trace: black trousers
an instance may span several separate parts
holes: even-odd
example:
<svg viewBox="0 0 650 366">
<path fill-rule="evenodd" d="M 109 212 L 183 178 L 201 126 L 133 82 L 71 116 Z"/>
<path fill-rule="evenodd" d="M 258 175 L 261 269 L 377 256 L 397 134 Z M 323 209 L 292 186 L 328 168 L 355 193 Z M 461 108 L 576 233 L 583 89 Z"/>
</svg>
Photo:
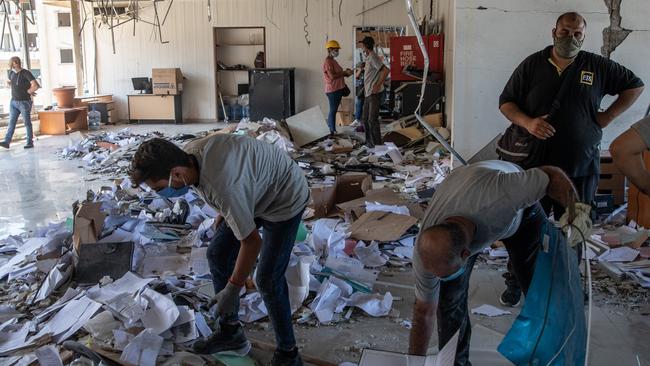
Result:
<svg viewBox="0 0 650 366">
<path fill-rule="evenodd" d="M 591 204 L 592 207 L 595 207 L 595 196 L 599 180 L 599 175 L 589 175 L 591 176 L 575 177 L 570 178 L 575 186 L 578 194 L 578 198 L 580 202 Z M 539 202 L 548 218 L 552 212 L 556 221 L 559 220 L 565 212 L 565 208 L 558 202 L 546 196 Z M 504 277 L 506 285 L 511 288 L 523 287 L 516 276 L 513 272 L 511 259 L 509 259 L 507 267 L 507 272 Z M 581 247 L 575 247 L 579 262 L 581 257 Z M 592 220 L 595 220 L 595 209 L 592 209 Z"/>
<path fill-rule="evenodd" d="M 468 296 L 469 280 L 477 255 L 472 255 L 465 264 L 465 273 L 454 280 L 440 283 L 440 293 L 437 311 L 438 336 L 440 349 L 451 339 L 458 329 L 459 335 L 456 356 L 455 366 L 464 366 L 471 365 L 469 358 L 471 327 L 468 310 Z M 516 233 L 503 241 L 511 259 L 514 274 L 526 293 L 533 277 L 536 257 L 541 243 L 541 229 L 547 218 L 538 202 L 536 204 L 524 210 L 522 220 Z"/>
</svg>

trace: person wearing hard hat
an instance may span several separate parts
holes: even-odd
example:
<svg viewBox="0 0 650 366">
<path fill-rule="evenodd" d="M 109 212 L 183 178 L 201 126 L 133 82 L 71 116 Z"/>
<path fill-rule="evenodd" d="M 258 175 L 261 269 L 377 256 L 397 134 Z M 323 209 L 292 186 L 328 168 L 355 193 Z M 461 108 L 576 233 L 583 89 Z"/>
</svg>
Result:
<svg viewBox="0 0 650 366">
<path fill-rule="evenodd" d="M 325 92 L 329 102 L 329 110 L 327 122 L 331 134 L 336 134 L 336 114 L 342 98 L 350 94 L 350 89 L 346 86 L 344 78 L 352 75 L 352 70 L 348 68 L 344 70 L 335 59 L 339 55 L 340 45 L 336 40 L 329 40 L 326 44 L 327 55 L 323 64 L 323 75 L 325 87 Z"/>
</svg>

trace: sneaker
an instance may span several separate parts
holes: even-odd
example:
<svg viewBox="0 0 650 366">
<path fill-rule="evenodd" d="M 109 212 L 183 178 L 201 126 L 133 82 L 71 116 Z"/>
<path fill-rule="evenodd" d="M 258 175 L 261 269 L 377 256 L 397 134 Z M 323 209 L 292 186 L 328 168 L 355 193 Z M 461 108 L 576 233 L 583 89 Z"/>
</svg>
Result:
<svg viewBox="0 0 650 366">
<path fill-rule="evenodd" d="M 34 146 L 33 142 L 29 142 L 31 143 L 27 143 L 24 145 L 24 149 L 30 149 L 34 147 Z"/>
<path fill-rule="evenodd" d="M 286 351 L 276 350 L 271 361 L 271 366 L 302 366 L 303 362 L 298 352 L 297 346 L 291 351 Z"/>
<path fill-rule="evenodd" d="M 0 147 L 2 147 L 6 149 L 9 149 L 9 145 L 10 147 L 9 143 L 5 142 L 0 142 Z"/>
<path fill-rule="evenodd" d="M 194 352 L 201 354 L 214 354 L 229 355 L 243 357 L 250 351 L 251 345 L 245 336 L 241 325 L 221 325 L 219 330 L 215 332 L 209 337 L 196 341 L 193 346 Z"/>
<path fill-rule="evenodd" d="M 501 295 L 499 299 L 501 305 L 509 307 L 516 307 L 520 305 L 522 296 L 521 289 L 518 287 L 512 286 L 508 286 L 504 292 Z"/>
</svg>

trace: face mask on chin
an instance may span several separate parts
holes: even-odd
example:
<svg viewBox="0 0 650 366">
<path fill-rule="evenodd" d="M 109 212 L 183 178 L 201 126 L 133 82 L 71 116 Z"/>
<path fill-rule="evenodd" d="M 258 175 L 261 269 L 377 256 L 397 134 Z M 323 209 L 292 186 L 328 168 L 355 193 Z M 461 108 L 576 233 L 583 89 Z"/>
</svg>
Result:
<svg viewBox="0 0 650 366">
<path fill-rule="evenodd" d="M 335 58 L 339 56 L 339 50 L 334 50 L 330 51 L 330 53 L 331 57 Z"/>
<path fill-rule="evenodd" d="M 554 48 L 558 56 L 567 59 L 571 59 L 577 56 L 580 50 L 584 40 L 578 40 L 572 36 L 568 36 L 566 37 L 554 37 Z"/>
</svg>

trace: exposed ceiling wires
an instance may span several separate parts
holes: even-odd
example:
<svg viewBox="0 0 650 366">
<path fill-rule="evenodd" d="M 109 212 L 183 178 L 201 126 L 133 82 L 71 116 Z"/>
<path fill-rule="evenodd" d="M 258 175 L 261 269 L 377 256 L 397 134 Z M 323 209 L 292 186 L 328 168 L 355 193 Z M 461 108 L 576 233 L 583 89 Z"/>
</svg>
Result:
<svg viewBox="0 0 650 366">
<path fill-rule="evenodd" d="M 304 28 L 303 26 L 304 33 L 304 37 L 308 46 L 312 45 L 311 44 L 308 27 L 309 25 L 307 21 L 309 14 L 308 10 L 309 0 L 305 0 L 305 15 L 303 19 L 304 23 Z"/>
</svg>

